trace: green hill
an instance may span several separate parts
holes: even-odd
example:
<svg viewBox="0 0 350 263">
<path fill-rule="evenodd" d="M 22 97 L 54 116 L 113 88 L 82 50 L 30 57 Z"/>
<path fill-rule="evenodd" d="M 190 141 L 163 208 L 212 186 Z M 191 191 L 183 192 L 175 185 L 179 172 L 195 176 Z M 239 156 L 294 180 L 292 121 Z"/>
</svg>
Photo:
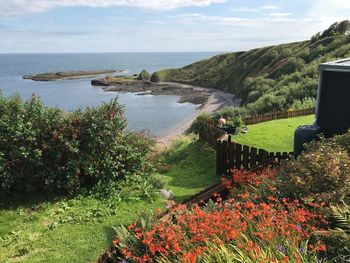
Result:
<svg viewBox="0 0 350 263">
<path fill-rule="evenodd" d="M 350 21 L 346 20 L 332 25 L 328 29 L 313 36 L 310 40 L 255 49 L 249 51 L 221 54 L 206 60 L 197 62 L 179 69 L 168 69 L 157 72 L 162 81 L 171 81 L 180 82 L 215 88 L 230 92 L 243 99 L 243 103 L 251 113 L 255 114 L 284 109 L 308 107 L 315 103 L 318 76 L 317 67 L 319 63 L 350 56 Z"/>
</svg>

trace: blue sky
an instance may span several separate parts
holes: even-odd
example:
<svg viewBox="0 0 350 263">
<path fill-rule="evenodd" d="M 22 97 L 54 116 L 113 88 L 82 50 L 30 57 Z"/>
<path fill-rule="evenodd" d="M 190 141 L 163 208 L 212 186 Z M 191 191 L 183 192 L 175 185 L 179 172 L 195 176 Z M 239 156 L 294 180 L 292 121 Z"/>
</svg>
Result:
<svg viewBox="0 0 350 263">
<path fill-rule="evenodd" d="M 350 0 L 295 0 L 291 1 L 281 0 L 102 0 L 0 0 L 0 53 L 104 52 L 209 51 L 230 51 L 247 50 L 252 48 L 275 44 L 308 39 L 314 34 L 324 29 L 334 22 L 350 18 Z"/>
</svg>

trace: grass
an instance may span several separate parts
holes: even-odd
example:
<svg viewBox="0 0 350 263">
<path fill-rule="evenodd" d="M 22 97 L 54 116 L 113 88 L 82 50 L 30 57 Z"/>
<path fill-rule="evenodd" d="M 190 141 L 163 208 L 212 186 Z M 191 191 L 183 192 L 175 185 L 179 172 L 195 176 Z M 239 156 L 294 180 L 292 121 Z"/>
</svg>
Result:
<svg viewBox="0 0 350 263">
<path fill-rule="evenodd" d="M 101 253 L 109 247 L 114 236 L 112 226 L 123 224 L 128 224 L 139 215 L 145 211 L 150 210 L 154 210 L 162 204 L 159 199 L 153 203 L 146 201 L 125 201 L 118 203 L 114 200 L 99 200 L 89 197 L 84 197 L 65 200 L 47 201 L 31 201 L 24 204 L 8 206 L 6 203 L 2 203 L 0 209 L 0 262 L 92 262 L 96 260 Z"/>
<path fill-rule="evenodd" d="M 310 116 L 305 116 L 271 121 L 248 126 L 248 133 L 239 135 L 232 138 L 238 143 L 258 148 L 264 149 L 271 152 L 288 152 L 293 151 L 294 137 L 294 132 L 297 127 L 301 125 L 305 125 L 312 124 L 314 120 L 314 115 L 308 115 Z"/>
<path fill-rule="evenodd" d="M 144 212 L 153 211 L 158 207 L 165 208 L 164 201 L 159 197 L 153 202 L 143 200 L 135 201 L 122 201 L 112 198 L 105 200 L 100 200 L 90 197 L 77 197 L 69 199 L 45 200 L 38 198 L 34 200 L 23 198 L 19 200 L 8 200 L 0 199 L 0 262 L 93 262 L 110 246 L 114 236 L 112 226 L 125 225 L 129 224 Z M 165 174 L 157 174 L 157 177 L 164 181 L 167 189 L 171 189 L 175 193 L 177 203 L 219 180 L 215 174 L 215 152 L 202 142 L 196 141 L 189 137 L 185 137 L 180 140 L 166 153 L 163 161 L 167 161 L 170 165 L 170 169 Z"/>
<path fill-rule="evenodd" d="M 216 183 L 220 180 L 216 175 L 215 166 L 215 151 L 204 143 L 198 140 L 194 141 L 191 137 L 184 137 L 177 142 L 167 154 L 164 159 L 165 162 L 170 165 L 170 169 L 165 173 L 157 175 L 166 184 L 165 188 L 172 190 L 175 196 L 175 201 L 179 202 L 202 190 L 207 187 Z"/>
</svg>

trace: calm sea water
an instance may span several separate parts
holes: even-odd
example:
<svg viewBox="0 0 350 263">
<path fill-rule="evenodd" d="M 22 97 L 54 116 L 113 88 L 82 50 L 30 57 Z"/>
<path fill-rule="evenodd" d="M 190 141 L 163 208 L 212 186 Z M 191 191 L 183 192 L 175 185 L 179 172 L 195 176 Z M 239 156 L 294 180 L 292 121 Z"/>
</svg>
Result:
<svg viewBox="0 0 350 263">
<path fill-rule="evenodd" d="M 115 92 L 105 92 L 99 87 L 95 87 L 90 84 L 91 79 L 70 80 L 47 82 L 39 82 L 21 79 L 23 75 L 62 71 L 115 69 L 126 70 L 128 74 L 138 73 L 143 69 L 147 69 L 150 73 L 161 69 L 181 67 L 190 63 L 213 56 L 215 53 L 199 52 L 201 53 L 115 53 L 93 54 L 0 54 L 0 88 L 3 95 L 8 96 L 18 93 L 22 98 L 27 99 L 34 93 L 39 96 L 46 105 L 59 107 L 69 111 L 88 106 L 96 106 L 117 96 L 120 103 L 125 105 L 125 113 L 131 130 L 139 131 L 147 128 L 154 135 L 160 135 L 178 123 L 196 114 L 196 106 L 190 103 L 178 104 L 178 96 L 154 96 L 150 95 L 142 96 L 130 93 L 119 94 Z"/>
</svg>

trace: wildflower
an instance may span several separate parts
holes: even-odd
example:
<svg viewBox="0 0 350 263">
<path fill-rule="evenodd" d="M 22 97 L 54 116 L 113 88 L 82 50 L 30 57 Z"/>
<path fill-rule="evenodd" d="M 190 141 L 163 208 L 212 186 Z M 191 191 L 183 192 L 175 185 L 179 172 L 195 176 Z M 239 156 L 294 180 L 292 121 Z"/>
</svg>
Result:
<svg viewBox="0 0 350 263">
<path fill-rule="evenodd" d="M 299 224 L 297 224 L 296 227 L 297 231 L 301 232 L 300 231 L 302 230 L 302 226 Z"/>
<path fill-rule="evenodd" d="M 280 245 L 277 246 L 278 251 L 284 254 L 286 253 L 286 248 Z"/>
</svg>

